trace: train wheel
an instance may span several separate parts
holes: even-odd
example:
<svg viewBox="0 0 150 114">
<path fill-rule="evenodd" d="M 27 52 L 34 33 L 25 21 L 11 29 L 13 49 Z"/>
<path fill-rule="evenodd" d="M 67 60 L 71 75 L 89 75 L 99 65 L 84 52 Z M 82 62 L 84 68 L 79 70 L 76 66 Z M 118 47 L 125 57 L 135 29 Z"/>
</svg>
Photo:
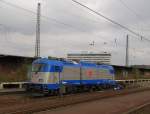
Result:
<svg viewBox="0 0 150 114">
<path fill-rule="evenodd" d="M 90 92 L 94 92 L 95 91 L 95 87 L 94 86 L 90 86 L 89 91 Z"/>
</svg>

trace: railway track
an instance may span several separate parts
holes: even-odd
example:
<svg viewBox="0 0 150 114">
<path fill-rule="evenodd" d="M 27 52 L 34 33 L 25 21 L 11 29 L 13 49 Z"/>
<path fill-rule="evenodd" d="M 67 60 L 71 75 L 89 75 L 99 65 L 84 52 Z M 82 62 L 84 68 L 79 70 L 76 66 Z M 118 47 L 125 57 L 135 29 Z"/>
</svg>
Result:
<svg viewBox="0 0 150 114">
<path fill-rule="evenodd" d="M 145 103 L 147 104 L 141 105 L 140 106 L 128 111 L 129 112 L 123 113 L 126 114 L 149 114 L 150 112 L 150 103 Z"/>
<path fill-rule="evenodd" d="M 3 100 L 4 103 L 4 100 L 6 104 L 1 103 L 0 106 L 0 114 L 31 114 L 35 112 L 41 112 L 39 111 L 49 110 L 55 108 L 66 106 L 89 101 L 101 99 L 110 97 L 114 97 L 122 95 L 131 94 L 136 92 L 140 92 L 150 90 L 149 88 L 143 88 L 139 89 L 130 89 L 118 91 L 108 90 L 110 91 L 100 92 L 85 93 L 77 94 L 67 95 L 60 97 L 61 96 L 57 96 L 42 98 L 30 98 L 24 97 L 16 99 L 14 100 L 13 98 L 12 100 L 8 99 Z M 1 101 L 1 97 L 0 99 Z"/>
</svg>

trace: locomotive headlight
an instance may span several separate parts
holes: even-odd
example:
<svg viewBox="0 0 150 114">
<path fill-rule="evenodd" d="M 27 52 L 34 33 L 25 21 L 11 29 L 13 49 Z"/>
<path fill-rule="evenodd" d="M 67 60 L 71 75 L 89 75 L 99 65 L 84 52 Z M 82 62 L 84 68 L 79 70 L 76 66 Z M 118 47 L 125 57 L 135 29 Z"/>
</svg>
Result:
<svg viewBox="0 0 150 114">
<path fill-rule="evenodd" d="M 45 89 L 49 87 L 46 85 L 44 85 L 43 88 L 45 88 Z"/>
</svg>

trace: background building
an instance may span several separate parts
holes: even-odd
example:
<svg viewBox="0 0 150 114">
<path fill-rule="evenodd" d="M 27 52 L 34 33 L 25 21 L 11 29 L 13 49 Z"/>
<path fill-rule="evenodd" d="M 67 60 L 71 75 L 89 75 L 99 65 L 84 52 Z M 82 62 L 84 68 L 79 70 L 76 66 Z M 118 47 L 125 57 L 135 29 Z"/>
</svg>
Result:
<svg viewBox="0 0 150 114">
<path fill-rule="evenodd" d="M 28 77 L 27 76 L 29 71 L 31 71 L 30 68 L 31 70 L 31 65 L 33 60 L 35 60 L 35 58 L 29 57 L 20 56 L 8 55 L 1 55 L 0 53 L 0 83 L 3 82 L 24 82 L 28 80 Z"/>
<path fill-rule="evenodd" d="M 109 53 L 71 53 L 67 54 L 67 59 L 69 60 L 80 61 L 80 60 L 84 61 L 97 63 L 104 64 L 111 64 L 111 54 Z"/>
</svg>

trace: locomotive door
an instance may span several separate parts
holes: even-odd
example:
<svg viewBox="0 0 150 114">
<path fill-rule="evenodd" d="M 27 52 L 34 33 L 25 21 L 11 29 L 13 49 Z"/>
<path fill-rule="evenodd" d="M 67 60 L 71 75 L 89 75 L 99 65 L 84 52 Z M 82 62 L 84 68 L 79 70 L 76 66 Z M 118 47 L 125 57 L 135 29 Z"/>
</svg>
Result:
<svg viewBox="0 0 150 114">
<path fill-rule="evenodd" d="M 62 67 L 60 66 L 53 66 L 54 68 L 54 72 L 52 73 L 53 79 L 53 83 L 60 83 L 61 77 L 60 79 L 60 75 L 62 71 Z"/>
</svg>

